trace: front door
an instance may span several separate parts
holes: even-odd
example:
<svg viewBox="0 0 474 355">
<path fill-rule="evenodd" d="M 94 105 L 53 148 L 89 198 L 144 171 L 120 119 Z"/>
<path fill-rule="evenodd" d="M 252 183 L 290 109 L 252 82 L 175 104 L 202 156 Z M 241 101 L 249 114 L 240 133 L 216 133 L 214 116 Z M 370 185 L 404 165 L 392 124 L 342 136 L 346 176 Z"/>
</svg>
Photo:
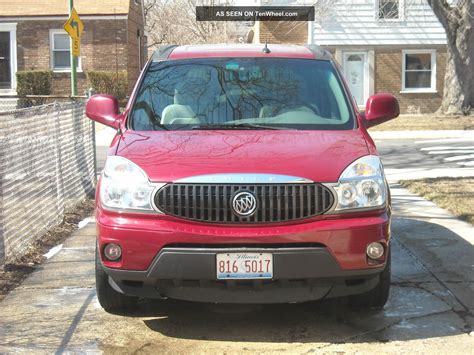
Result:
<svg viewBox="0 0 474 355">
<path fill-rule="evenodd" d="M 11 70 L 11 63 L 10 52 L 11 54 L 10 45 L 10 32 L 0 32 L 0 89 L 11 89 L 12 85 Z"/>
<path fill-rule="evenodd" d="M 367 74 L 368 76 L 367 53 L 365 52 L 345 52 L 344 55 L 343 67 L 345 76 L 352 94 L 357 102 L 358 106 L 364 106 L 368 97 L 368 81 Z"/>
</svg>

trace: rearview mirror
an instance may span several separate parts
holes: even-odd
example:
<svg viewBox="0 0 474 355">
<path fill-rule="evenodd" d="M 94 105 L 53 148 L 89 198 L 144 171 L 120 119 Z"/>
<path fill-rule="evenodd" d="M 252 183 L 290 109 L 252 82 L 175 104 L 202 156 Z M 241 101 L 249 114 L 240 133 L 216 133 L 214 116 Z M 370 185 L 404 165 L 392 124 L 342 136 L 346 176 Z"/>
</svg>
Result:
<svg viewBox="0 0 474 355">
<path fill-rule="evenodd" d="M 392 119 L 398 117 L 400 112 L 399 107 L 398 101 L 393 95 L 385 93 L 380 93 L 369 97 L 367 102 L 365 112 L 365 123 L 366 128 L 369 128 L 375 126 Z"/>
<path fill-rule="evenodd" d="M 95 121 L 105 125 L 113 128 L 118 129 L 120 125 L 119 105 L 117 99 L 110 95 L 93 95 L 88 101 L 86 105 L 86 116 Z"/>
</svg>

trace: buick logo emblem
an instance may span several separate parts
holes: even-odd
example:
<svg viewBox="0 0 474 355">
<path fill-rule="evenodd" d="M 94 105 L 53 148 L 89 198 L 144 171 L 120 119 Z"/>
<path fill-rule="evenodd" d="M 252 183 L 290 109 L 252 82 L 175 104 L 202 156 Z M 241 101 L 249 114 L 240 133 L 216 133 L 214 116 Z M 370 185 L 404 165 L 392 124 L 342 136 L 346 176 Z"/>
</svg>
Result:
<svg viewBox="0 0 474 355">
<path fill-rule="evenodd" d="M 245 217 L 252 215 L 255 211 L 257 207 L 257 201 L 255 196 L 253 193 L 246 191 L 242 191 L 235 194 L 232 200 L 232 206 L 235 213 L 240 216 Z"/>
</svg>

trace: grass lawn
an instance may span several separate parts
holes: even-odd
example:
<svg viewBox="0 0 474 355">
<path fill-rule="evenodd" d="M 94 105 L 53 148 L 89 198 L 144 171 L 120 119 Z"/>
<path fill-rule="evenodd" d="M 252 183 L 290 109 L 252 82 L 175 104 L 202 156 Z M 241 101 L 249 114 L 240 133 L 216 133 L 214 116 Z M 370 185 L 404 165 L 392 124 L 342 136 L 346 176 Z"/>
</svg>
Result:
<svg viewBox="0 0 474 355">
<path fill-rule="evenodd" d="M 369 129 L 369 131 L 380 131 L 421 130 L 474 130 L 474 116 L 453 116 L 431 115 L 425 115 L 413 116 L 403 115 L 395 119 Z"/>
<path fill-rule="evenodd" d="M 420 195 L 425 198 L 432 201 L 441 207 L 446 209 L 459 218 L 474 225 L 474 178 L 437 178 L 435 179 L 414 180 L 402 181 L 401 185 L 409 189 L 410 191 Z"/>
</svg>

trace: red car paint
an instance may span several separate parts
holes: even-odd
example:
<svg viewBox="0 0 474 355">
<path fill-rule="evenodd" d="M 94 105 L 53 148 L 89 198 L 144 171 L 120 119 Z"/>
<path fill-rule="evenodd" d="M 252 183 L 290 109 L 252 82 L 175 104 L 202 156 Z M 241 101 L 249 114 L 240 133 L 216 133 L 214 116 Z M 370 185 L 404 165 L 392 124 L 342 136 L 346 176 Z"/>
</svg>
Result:
<svg viewBox="0 0 474 355">
<path fill-rule="evenodd" d="M 299 131 L 295 130 L 267 131 L 242 130 L 200 131 L 133 131 L 126 128 L 126 120 L 137 91 L 136 87 L 124 113 L 116 116 L 113 125 L 108 115 L 105 123 L 119 128 L 120 132 L 111 143 L 109 154 L 121 156 L 137 164 L 148 176 L 151 182 L 170 182 L 191 176 L 224 173 L 260 173 L 299 176 L 318 182 L 337 182 L 341 173 L 351 163 L 362 156 L 378 154 L 374 144 L 365 127 L 396 117 L 398 108 L 388 96 L 382 98 L 385 103 L 373 98 L 368 102 L 367 119 L 358 110 L 354 100 L 350 99 L 359 127 L 352 130 Z M 317 243 L 325 246 L 343 270 L 356 270 L 384 267 L 384 259 L 375 262 L 367 260 L 366 249 L 368 244 L 377 241 L 389 246 L 390 209 L 386 208 L 364 212 L 322 215 L 304 220 L 266 225 L 224 225 L 195 222 L 165 215 L 114 212 L 103 209 L 98 194 L 96 213 L 98 244 L 101 251 L 107 243 L 118 243 L 124 252 L 119 262 L 108 261 L 102 256 L 102 263 L 106 268 L 129 270 L 146 270 L 163 247 L 172 244 L 230 244 L 235 246 L 257 244 L 288 244 Z M 266 55 L 259 46 L 186 46 L 173 49 L 167 60 L 211 57 L 267 57 L 315 59 L 314 53 L 304 47 L 271 45 L 272 52 Z"/>
<path fill-rule="evenodd" d="M 223 130 L 219 131 L 196 131 L 191 134 L 187 131 L 149 131 L 143 132 L 125 131 L 118 143 L 117 154 L 132 161 L 141 167 L 153 182 L 172 181 L 190 176 L 221 173 L 254 173 L 258 170 L 271 174 L 283 174 L 303 177 L 320 182 L 335 182 L 344 168 L 356 159 L 369 153 L 366 140 L 359 130 L 335 131 L 259 131 L 257 135 L 254 131 L 236 131 Z"/>
<path fill-rule="evenodd" d="M 122 259 L 118 262 L 111 262 L 103 259 L 104 266 L 129 270 L 146 270 L 150 265 L 153 259 L 164 246 L 177 243 L 188 244 L 229 244 L 242 245 L 259 244 L 318 243 L 325 245 L 337 260 L 341 268 L 345 270 L 370 268 L 383 266 L 382 264 L 372 265 L 368 263 L 366 255 L 366 248 L 369 243 L 377 241 L 388 244 L 389 236 L 389 213 L 385 211 L 356 216 L 340 216 L 329 218 L 317 218 L 298 223 L 293 222 L 285 225 L 257 226 L 237 226 L 213 225 L 183 221 L 173 217 L 131 214 L 118 215 L 104 210 L 98 207 L 96 211 L 97 229 L 100 246 L 109 243 L 117 243 L 121 245 L 124 251 Z"/>
</svg>

